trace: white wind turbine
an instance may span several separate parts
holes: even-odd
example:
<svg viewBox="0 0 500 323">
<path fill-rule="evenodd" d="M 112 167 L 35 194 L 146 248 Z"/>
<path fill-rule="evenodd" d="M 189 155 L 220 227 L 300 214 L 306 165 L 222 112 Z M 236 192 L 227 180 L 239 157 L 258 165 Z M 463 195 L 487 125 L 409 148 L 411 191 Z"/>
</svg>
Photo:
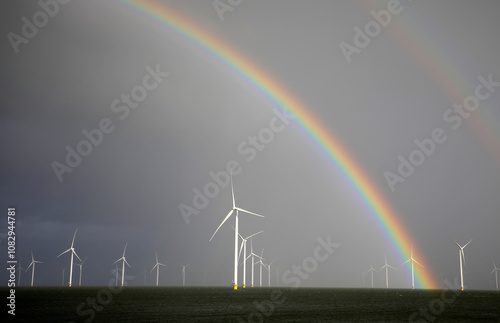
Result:
<svg viewBox="0 0 500 323">
<path fill-rule="evenodd" d="M 272 263 L 277 259 L 273 259 L 268 265 L 265 265 L 268 270 L 268 285 L 270 288 L 271 284 L 270 286 L 271 272 L 271 267 Z"/>
<path fill-rule="evenodd" d="M 462 292 L 464 290 L 463 277 L 463 266 L 465 266 L 465 257 L 463 249 L 473 240 L 471 238 L 468 243 L 463 246 L 462 246 L 452 239 L 459 248 L 460 269 L 461 283 L 461 288 Z"/>
<path fill-rule="evenodd" d="M 65 267 L 60 269 L 62 269 L 62 279 L 61 286 L 64 286 L 64 282 L 65 270 L 66 268 Z"/>
<path fill-rule="evenodd" d="M 71 245 L 71 247 L 67 250 L 63 252 L 59 255 L 56 257 L 59 257 L 67 252 L 71 251 L 70 264 L 69 284 L 69 287 L 71 287 L 72 283 L 73 262 L 73 255 L 75 255 L 81 262 L 81 260 L 77 254 L 76 253 L 73 246 L 76 235 L 78 229 L 75 230 L 75 231 Z"/>
<path fill-rule="evenodd" d="M 118 277 L 119 269 L 117 265 L 115 265 L 115 269 L 112 270 L 111 273 L 115 273 L 115 286 L 118 286 Z"/>
<path fill-rule="evenodd" d="M 219 226 L 216 230 L 212 236 L 209 241 L 211 241 L 217 232 L 220 228 L 229 218 L 235 212 L 235 229 L 234 250 L 234 271 L 233 284 L 235 291 L 237 288 L 238 266 L 238 212 L 242 212 L 260 217 L 264 217 L 264 216 L 236 207 L 235 202 L 233 185 L 232 178 L 232 173 L 230 179 L 231 183 L 231 187 L 232 199 L 233 204 L 232 208 Z"/>
<path fill-rule="evenodd" d="M 186 268 L 191 264 L 185 265 L 183 265 L 179 263 L 179 264 L 182 268 L 182 275 L 183 285 L 182 284 L 183 288 L 185 286 L 185 282 Z"/>
<path fill-rule="evenodd" d="M 245 238 L 243 238 L 239 233 L 239 235 L 242 240 L 242 244 L 240 249 L 240 253 L 241 255 L 242 248 L 244 253 L 243 258 L 243 288 L 246 288 L 246 262 L 247 258 L 246 253 L 246 246 L 248 239 L 252 238 L 254 236 L 259 234 L 263 232 L 264 231 L 260 231 L 258 232 L 253 234 Z M 238 259 L 239 257 L 240 256 L 239 254 Z"/>
<path fill-rule="evenodd" d="M 155 268 L 155 266 L 157 270 L 156 281 L 156 285 L 158 288 L 159 274 L 159 270 L 160 266 L 167 266 L 167 265 L 160 263 L 159 263 L 157 255 L 157 252 L 156 255 L 156 263 L 154 267 L 152 268 L 151 273 Z"/>
<path fill-rule="evenodd" d="M 122 257 L 117 260 L 112 264 L 114 264 L 122 260 L 121 278 L 121 285 L 123 288 L 124 284 L 125 268 L 125 264 L 126 264 L 130 267 L 131 267 L 126 260 L 125 255 L 126 248 L 128 244 L 127 242 L 126 245 L 125 245 Z"/>
<path fill-rule="evenodd" d="M 425 267 L 418 262 L 418 261 L 413 258 L 413 243 L 411 246 L 411 255 L 409 259 L 402 264 L 404 264 L 411 261 L 412 275 L 412 289 L 414 289 L 414 263 L 415 263 L 424 268 Z"/>
<path fill-rule="evenodd" d="M 377 271 L 373 268 L 371 262 L 370 264 L 370 269 L 365 273 L 371 273 L 371 288 L 375 287 L 374 286 L 373 281 L 373 273 Z"/>
<path fill-rule="evenodd" d="M 34 260 L 33 254 L 31 250 L 31 253 L 32 261 L 26 270 L 27 271 L 32 265 L 32 271 L 31 286 L 33 286 L 34 279 L 35 265 L 37 263 L 42 263 L 42 262 Z"/>
<path fill-rule="evenodd" d="M 84 262 L 85 262 L 87 258 L 86 258 L 79 264 L 75 264 L 80 267 L 79 274 L 80 272 L 79 279 L 79 286 L 81 286 L 82 270 L 82 266 Z"/>
<path fill-rule="evenodd" d="M 388 269 L 390 268 L 396 270 L 397 270 L 397 269 L 387 263 L 386 255 L 384 255 L 385 261 L 384 267 L 383 265 L 380 270 L 384 269 L 385 267 L 386 277 L 386 288 L 388 288 Z"/>
<path fill-rule="evenodd" d="M 259 261 L 255 263 L 260 263 L 260 287 L 262 287 L 262 268 L 264 265 L 265 264 L 261 261 L 265 259 L 263 257 L 262 259 L 264 249 L 264 247 L 261 252 L 261 255 L 259 257 Z"/>
<path fill-rule="evenodd" d="M 19 271 L 18 280 L 17 286 L 21 286 L 21 271 L 25 269 L 23 267 L 22 269 L 21 263 L 20 261 L 16 270 L 18 270 Z"/>
<path fill-rule="evenodd" d="M 497 268 L 495 263 L 494 260 L 492 260 L 494 268 L 490 274 L 495 273 L 496 285 L 496 289 L 498 292 L 498 271 L 500 271 L 500 268 Z"/>
<path fill-rule="evenodd" d="M 254 265 L 258 262 L 255 262 L 254 257 L 260 258 L 260 256 L 259 256 L 253 252 L 253 243 L 251 239 L 251 252 L 248 256 L 247 259 L 251 257 L 252 258 L 251 261 L 252 270 L 251 273 L 252 280 L 251 281 L 251 287 L 254 287 Z"/>
</svg>

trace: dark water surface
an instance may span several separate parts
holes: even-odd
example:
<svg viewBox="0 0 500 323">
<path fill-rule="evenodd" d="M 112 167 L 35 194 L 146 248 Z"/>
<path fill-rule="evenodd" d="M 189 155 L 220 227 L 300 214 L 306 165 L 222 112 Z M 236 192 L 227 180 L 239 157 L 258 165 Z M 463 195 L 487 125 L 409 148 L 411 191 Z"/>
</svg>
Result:
<svg viewBox="0 0 500 323">
<path fill-rule="evenodd" d="M 236 291 L 226 287 L 127 287 L 123 288 L 109 287 L 64 287 L 25 287 L 16 289 L 16 322 L 218 322 L 500 322 L 500 292 L 487 291 L 425 290 L 387 289 L 281 288 L 249 288 Z M 3 294 L 8 296 L 8 289 L 2 288 Z M 4 307 L 5 314 L 9 307 Z"/>
</svg>

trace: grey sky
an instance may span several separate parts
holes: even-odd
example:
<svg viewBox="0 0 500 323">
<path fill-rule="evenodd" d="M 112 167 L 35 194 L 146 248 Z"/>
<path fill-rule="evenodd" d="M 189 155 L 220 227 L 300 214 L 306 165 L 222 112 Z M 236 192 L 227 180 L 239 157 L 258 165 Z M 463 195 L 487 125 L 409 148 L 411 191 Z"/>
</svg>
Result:
<svg viewBox="0 0 500 323">
<path fill-rule="evenodd" d="M 340 172 L 292 119 L 251 161 L 237 147 L 271 123 L 274 106 L 224 65 L 177 34 L 142 19 L 110 1 L 72 1 L 59 7 L 59 12 L 15 53 L 7 35 L 12 32 L 21 35 L 24 16 L 30 20 L 42 8 L 35 2 L 7 0 L 1 13 L 2 53 L 1 93 L 1 204 L 5 214 L 8 206 L 17 207 L 17 255 L 26 269 L 32 251 L 42 263 L 36 268 L 36 285 L 60 285 L 62 268 L 69 265 L 68 257 L 55 258 L 69 247 L 74 230 L 78 227 L 75 247 L 79 256 L 88 259 L 84 265 L 84 284 L 107 284 L 114 261 L 120 257 L 126 241 L 130 275 L 139 276 L 131 285 L 143 284 L 142 271 L 155 265 L 154 252 L 169 267 L 161 268 L 161 285 L 181 285 L 181 263 L 192 263 L 187 270 L 186 285 L 202 285 L 204 268 L 210 285 L 230 285 L 232 280 L 233 230 L 226 224 L 209 244 L 209 239 L 231 207 L 231 192 L 226 186 L 187 225 L 178 207 L 182 203 L 192 206 L 193 194 L 212 180 L 208 173 L 223 171 L 230 160 L 237 161 L 243 171 L 234 178 L 237 205 L 267 216 L 263 219 L 240 215 L 240 232 L 245 236 L 264 230 L 252 243 L 269 261 L 278 258 L 273 266 L 282 273 L 312 255 L 319 236 L 340 243 L 340 247 L 303 282 L 303 286 L 361 287 L 361 272 L 383 265 L 384 252 L 397 271 L 390 273 L 393 287 L 408 287 L 408 271 L 400 266 L 403 262 L 368 209 Z M 500 155 L 491 152 L 499 148 L 499 86 L 457 130 L 442 115 L 453 106 L 450 90 L 461 100 L 473 94 L 480 76 L 500 82 L 498 2 L 494 1 L 401 1 L 401 10 L 348 64 L 340 43 L 354 45 L 355 29 L 375 20 L 369 11 L 387 9 L 386 0 L 371 6 L 368 1 L 244 1 L 220 19 L 211 1 L 161 1 L 225 42 L 269 74 L 306 106 L 338 139 L 369 177 L 397 214 L 437 278 L 452 280 L 458 275 L 458 250 L 448 236 L 462 243 L 475 238 L 465 250 L 467 262 L 466 286 L 486 290 L 494 287 L 492 257 L 500 266 L 500 199 Z M 114 128 L 60 183 L 51 166 L 54 160 L 64 164 L 68 145 L 74 149 L 85 138 L 81 131 L 94 129 L 107 117 Z M 428 139 L 435 128 L 441 128 L 447 137 L 403 183 L 395 183 L 393 193 L 383 174 L 387 171 L 397 174 L 400 155 L 407 159 L 417 147 L 414 141 Z M 127 116 L 111 110 L 112 102 L 142 84 L 149 68 L 168 73 Z M 488 149 L 477 129 L 492 134 L 493 140 Z M 473 128 L 472 119 L 486 120 L 486 128 Z M 374 285 L 382 288 L 384 276 L 377 272 Z M 5 222 L 0 233 L 8 231 Z M 152 273 L 147 282 L 153 284 Z"/>
</svg>

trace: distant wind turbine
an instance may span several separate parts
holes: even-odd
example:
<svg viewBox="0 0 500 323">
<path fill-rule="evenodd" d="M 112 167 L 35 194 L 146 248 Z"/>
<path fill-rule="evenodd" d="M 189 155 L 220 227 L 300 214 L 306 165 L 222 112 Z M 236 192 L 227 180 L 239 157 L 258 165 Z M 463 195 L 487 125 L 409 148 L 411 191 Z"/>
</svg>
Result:
<svg viewBox="0 0 500 323">
<path fill-rule="evenodd" d="M 273 259 L 268 265 L 266 265 L 267 270 L 268 268 L 268 285 L 270 288 L 271 284 L 270 286 L 271 272 L 271 267 L 272 263 L 277 259 Z"/>
<path fill-rule="evenodd" d="M 21 286 L 21 271 L 25 269 L 23 267 L 22 269 L 21 263 L 20 261 L 16 270 L 20 271 L 19 272 L 18 277 L 18 281 L 17 285 L 20 286 Z"/>
<path fill-rule="evenodd" d="M 124 284 L 125 268 L 125 264 L 126 264 L 130 267 L 131 267 L 126 260 L 125 255 L 126 248 L 128 244 L 127 242 L 126 245 L 125 245 L 122 257 L 115 261 L 113 264 L 118 263 L 116 262 L 122 261 L 121 279 L 121 285 L 123 288 Z"/>
<path fill-rule="evenodd" d="M 31 255 L 32 261 L 26 270 L 27 271 L 32 265 L 32 273 L 31 282 L 31 286 L 33 286 L 34 280 L 35 264 L 38 263 L 42 263 L 42 262 L 34 260 L 33 254 L 31 250 Z"/>
<path fill-rule="evenodd" d="M 261 261 L 265 259 L 263 257 L 262 259 L 264 249 L 264 247 L 261 252 L 261 254 L 259 258 L 259 261 L 256 263 L 260 263 L 260 287 L 262 287 L 262 268 L 264 264 L 264 263 Z"/>
<path fill-rule="evenodd" d="M 460 268 L 461 284 L 461 288 L 462 292 L 464 290 L 463 275 L 463 268 L 466 264 L 465 261 L 465 257 L 463 249 L 473 240 L 471 238 L 463 247 L 454 240 L 450 238 L 459 248 L 459 254 Z"/>
<path fill-rule="evenodd" d="M 388 288 L 388 269 L 390 268 L 396 270 L 397 270 L 397 269 L 387 263 L 387 259 L 385 254 L 384 256 L 385 262 L 384 266 L 382 266 L 380 270 L 384 269 L 385 267 L 386 277 L 386 288 Z"/>
<path fill-rule="evenodd" d="M 254 257 L 260 258 L 260 256 L 259 256 L 253 252 L 253 243 L 251 239 L 251 253 L 246 257 L 247 259 L 251 257 L 251 267 L 252 265 L 251 275 L 252 279 L 251 280 L 251 287 L 254 287 L 254 267 L 257 262 L 255 262 Z"/>
<path fill-rule="evenodd" d="M 115 273 L 115 286 L 118 286 L 118 277 L 119 269 L 117 265 L 115 265 L 115 269 L 112 270 L 111 273 Z"/>
<path fill-rule="evenodd" d="M 79 264 L 75 264 L 80 267 L 79 274 L 80 272 L 79 279 L 79 286 L 81 286 L 82 272 L 82 266 L 84 262 L 85 262 L 87 258 L 86 258 Z"/>
<path fill-rule="evenodd" d="M 81 262 L 81 260 L 77 254 L 76 253 L 73 246 L 78 228 L 75 231 L 71 245 L 71 247 L 67 250 L 63 252 L 59 255 L 56 257 L 59 257 L 64 254 L 71 251 L 70 264 L 69 285 L 70 288 L 72 284 L 73 260 L 73 255 L 75 255 Z"/>
<path fill-rule="evenodd" d="M 167 265 L 160 263 L 159 263 L 157 255 L 157 253 L 155 254 L 156 256 L 156 263 L 154 267 L 152 268 L 151 272 L 156 268 L 157 273 L 156 278 L 156 285 L 158 288 L 159 274 L 159 270 L 160 266 L 167 266 Z"/>
<path fill-rule="evenodd" d="M 233 287 L 236 291 L 238 284 L 237 285 L 238 274 L 238 220 L 238 216 L 239 212 L 241 212 L 253 215 L 260 217 L 264 217 L 264 216 L 236 207 L 235 202 L 234 191 L 233 187 L 232 174 L 230 176 L 231 187 L 232 199 L 233 204 L 232 208 L 219 226 L 216 230 L 212 236 L 209 241 L 211 241 L 220 228 L 230 217 L 234 212 L 235 216 L 235 228 L 234 251 L 234 266 Z"/>
<path fill-rule="evenodd" d="M 371 288 L 375 287 L 374 286 L 373 279 L 373 273 L 377 271 L 373 268 L 371 262 L 370 264 L 370 269 L 365 273 L 371 273 Z"/>
<path fill-rule="evenodd" d="M 247 258 L 246 253 L 246 247 L 248 239 L 252 238 L 254 236 L 259 234 L 263 232 L 264 231 L 260 231 L 258 232 L 253 234 L 245 238 L 244 238 L 239 234 L 242 240 L 242 244 L 240 250 L 240 255 L 243 248 L 243 288 L 246 288 L 246 262 Z"/>
<path fill-rule="evenodd" d="M 411 246 L 411 255 L 409 259 L 403 263 L 403 264 L 407 263 L 411 261 L 412 275 L 412 289 L 414 289 L 414 263 L 418 264 L 419 266 L 423 267 L 425 267 L 418 262 L 418 261 L 413 258 L 413 243 Z"/>
<path fill-rule="evenodd" d="M 495 273 L 496 285 L 496 289 L 498 292 L 498 271 L 500 271 L 500 268 L 497 268 L 495 263 L 494 260 L 492 260 L 494 268 L 490 274 Z"/>
<path fill-rule="evenodd" d="M 182 268 L 182 281 L 183 281 L 182 285 L 184 288 L 185 284 L 186 268 L 191 264 L 185 265 L 183 265 L 179 263 L 179 264 Z"/>
</svg>

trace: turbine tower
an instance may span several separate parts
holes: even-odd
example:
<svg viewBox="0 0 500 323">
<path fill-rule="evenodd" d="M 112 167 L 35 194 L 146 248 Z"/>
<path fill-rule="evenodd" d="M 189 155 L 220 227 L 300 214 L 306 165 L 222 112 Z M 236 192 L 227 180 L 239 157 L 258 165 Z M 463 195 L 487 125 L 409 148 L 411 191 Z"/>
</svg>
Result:
<svg viewBox="0 0 500 323">
<path fill-rule="evenodd" d="M 268 265 L 265 265 L 268 270 L 268 285 L 270 288 L 271 284 L 270 286 L 271 272 L 271 267 L 272 263 L 277 259 L 273 259 Z"/>
<path fill-rule="evenodd" d="M 411 246 L 411 255 L 409 259 L 403 263 L 403 264 L 407 263 L 411 261 L 412 275 L 412 289 L 414 289 L 414 263 L 415 263 L 424 268 L 425 267 L 418 262 L 418 261 L 413 258 L 413 243 Z"/>
<path fill-rule="evenodd" d="M 258 232 L 253 234 L 245 238 L 243 238 L 239 233 L 239 235 L 242 240 L 242 244 L 240 248 L 240 253 L 241 255 L 242 248 L 244 253 L 243 258 L 243 288 L 246 288 L 246 262 L 247 258 L 246 253 L 246 247 L 248 239 L 252 238 L 254 236 L 263 232 L 264 231 L 260 231 Z M 239 258 L 240 255 L 237 257 Z"/>
<path fill-rule="evenodd" d="M 497 268 L 495 263 L 493 259 L 492 262 L 493 260 L 493 264 L 494 268 L 490 274 L 495 273 L 496 287 L 497 292 L 498 290 L 498 271 L 500 271 L 500 268 Z"/>
<path fill-rule="evenodd" d="M 370 269 L 365 273 L 371 273 L 371 288 L 375 287 L 374 286 L 373 281 L 373 273 L 377 271 L 373 268 L 371 262 L 370 264 Z"/>
<path fill-rule="evenodd" d="M 463 249 L 473 240 L 471 239 L 463 246 L 462 246 L 452 239 L 459 248 L 459 254 L 460 268 L 461 284 L 461 288 L 462 292 L 464 290 L 463 275 L 463 268 L 465 265 L 465 257 Z"/>
<path fill-rule="evenodd" d="M 18 281 L 17 286 L 21 286 L 21 271 L 25 269 L 23 267 L 22 269 L 21 263 L 20 261 L 16 270 L 20 271 L 19 272 L 18 277 Z"/>
<path fill-rule="evenodd" d="M 183 265 L 179 263 L 179 264 L 182 268 L 182 277 L 183 283 L 182 285 L 184 288 L 185 284 L 185 276 L 186 270 L 185 272 L 186 268 L 191 264 L 185 265 Z"/>
<path fill-rule="evenodd" d="M 152 268 L 151 272 L 156 268 L 157 273 L 156 278 L 156 285 L 158 288 L 159 274 L 159 270 L 160 266 L 167 266 L 167 265 L 160 263 L 159 263 L 157 255 L 157 252 L 156 255 L 156 263 L 154 267 Z"/>
<path fill-rule="evenodd" d="M 31 252 L 32 261 L 26 270 L 27 271 L 32 265 L 32 273 L 31 282 L 31 286 L 33 286 L 34 279 L 35 265 L 37 263 L 42 263 L 42 262 L 34 260 L 33 254 L 31 250 Z"/>
<path fill-rule="evenodd" d="M 115 273 L 115 286 L 118 286 L 118 275 L 119 269 L 117 265 L 115 265 L 115 269 L 112 270 L 111 273 Z"/>
<path fill-rule="evenodd" d="M 386 255 L 384 255 L 385 261 L 384 267 L 383 265 L 380 270 L 384 269 L 385 267 L 386 277 L 386 288 L 388 288 L 388 269 L 390 268 L 395 270 L 397 269 L 387 263 Z"/>
<path fill-rule="evenodd" d="M 126 260 L 125 255 L 126 248 L 128 244 L 127 242 L 126 245 L 125 245 L 122 257 L 117 260 L 112 264 L 114 264 L 122 260 L 121 280 L 121 285 L 123 288 L 124 284 L 125 268 L 125 264 L 126 264 L 130 267 L 131 267 Z"/>
<path fill-rule="evenodd" d="M 79 274 L 80 272 L 79 279 L 79 287 L 81 286 L 82 270 L 82 266 L 84 262 L 85 262 L 87 258 L 86 258 L 79 264 L 75 264 L 80 267 Z"/>
<path fill-rule="evenodd" d="M 233 185 L 232 178 L 232 172 L 230 178 L 231 186 L 232 200 L 233 204 L 232 208 L 219 226 L 216 230 L 212 236 L 209 241 L 211 241 L 220 228 L 230 217 L 234 212 L 235 216 L 235 228 L 234 251 L 234 266 L 233 287 L 237 291 L 238 265 L 238 216 L 239 212 L 241 212 L 253 215 L 260 217 L 264 217 L 264 216 L 242 209 L 236 206 L 235 201 Z"/>
<path fill-rule="evenodd" d="M 259 256 L 253 252 L 253 243 L 251 239 L 251 252 L 248 256 L 247 259 L 251 257 L 252 258 L 251 261 L 252 268 L 251 275 L 252 276 L 251 285 L 252 289 L 254 286 L 254 265 L 258 262 L 255 262 L 254 257 L 260 258 L 260 256 Z"/>
<path fill-rule="evenodd" d="M 76 253 L 73 246 L 74 244 L 74 242 L 78 228 L 75 231 L 71 245 L 71 247 L 67 250 L 63 252 L 59 255 L 56 257 L 59 257 L 67 252 L 70 252 L 71 250 L 70 265 L 69 283 L 69 287 L 71 287 L 72 283 L 73 262 L 73 255 L 75 255 L 81 262 L 81 260 L 77 254 Z"/>
</svg>

